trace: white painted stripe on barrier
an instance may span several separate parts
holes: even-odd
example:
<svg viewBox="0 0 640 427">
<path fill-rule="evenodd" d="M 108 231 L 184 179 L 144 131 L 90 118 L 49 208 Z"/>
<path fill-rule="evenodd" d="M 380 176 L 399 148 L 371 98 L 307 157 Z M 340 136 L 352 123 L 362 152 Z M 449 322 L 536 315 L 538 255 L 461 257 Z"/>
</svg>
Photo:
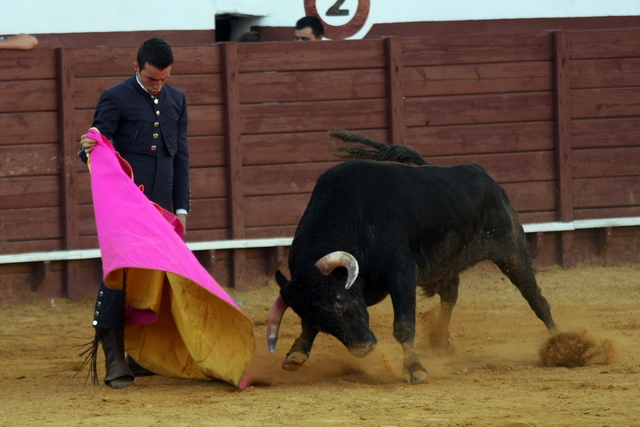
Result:
<svg viewBox="0 0 640 427">
<path fill-rule="evenodd" d="M 626 217 L 622 218 L 613 218 L 582 220 L 577 220 L 570 222 L 554 222 L 523 224 L 525 233 L 573 231 L 579 229 L 634 226 L 640 226 L 640 217 Z M 85 249 L 83 250 L 68 250 L 0 255 L 0 264 L 7 264 L 35 262 L 92 259 L 101 257 L 99 249 Z M 239 239 L 198 242 L 190 242 L 186 244 L 191 251 L 210 250 L 239 249 L 275 247 L 291 245 L 293 238 L 266 238 L 264 239 Z"/>
<path fill-rule="evenodd" d="M 542 232 L 548 232 L 571 231 L 579 229 L 614 227 L 635 226 L 640 226 L 640 217 L 626 217 L 622 218 L 610 218 L 600 219 L 578 220 L 570 222 L 558 222 L 538 223 L 524 224 L 523 226 L 525 233 Z"/>
</svg>

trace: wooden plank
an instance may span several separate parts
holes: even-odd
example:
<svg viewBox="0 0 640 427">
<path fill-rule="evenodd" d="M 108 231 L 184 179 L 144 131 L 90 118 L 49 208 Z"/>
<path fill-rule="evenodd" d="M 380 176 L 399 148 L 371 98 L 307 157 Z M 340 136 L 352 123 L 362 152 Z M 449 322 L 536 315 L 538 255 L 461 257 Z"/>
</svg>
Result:
<svg viewBox="0 0 640 427">
<path fill-rule="evenodd" d="M 245 183 L 244 188 L 246 197 L 253 196 L 267 195 L 290 194 L 311 193 L 319 176 L 331 167 L 335 166 L 338 162 L 323 162 L 325 163 L 307 164 L 284 164 L 244 167 L 243 172 Z"/>
<path fill-rule="evenodd" d="M 36 208 L 39 207 L 57 207 L 60 203 L 60 184 L 58 176 L 54 175 L 48 175 L 44 176 L 30 176 L 10 178 L 11 177 L 0 178 L 0 205 L 2 209 Z"/>
<path fill-rule="evenodd" d="M 79 248 L 79 231 L 78 227 L 79 219 L 78 215 L 77 176 L 75 165 L 77 158 L 78 145 L 74 133 L 74 124 L 75 108 L 74 95 L 73 52 L 67 48 L 58 48 L 57 52 L 58 68 L 58 96 L 60 155 L 60 177 L 61 203 L 63 223 L 63 247 L 67 250 Z M 78 301 L 84 294 L 80 277 L 80 264 L 75 262 L 64 262 L 63 267 L 63 275 L 65 294 L 71 301 Z"/>
<path fill-rule="evenodd" d="M 637 263 L 640 259 L 640 252 L 637 251 L 636 243 L 640 234 L 638 227 L 625 227 L 613 229 L 609 247 L 605 254 L 599 253 L 600 246 L 597 245 L 602 230 L 581 230 L 580 240 L 575 243 L 582 245 L 580 256 L 580 262 L 615 263 Z"/>
<path fill-rule="evenodd" d="M 103 91 L 123 81 L 123 77 L 98 77 L 94 78 L 76 78 L 74 84 L 74 100 L 77 108 L 84 109 L 94 109 Z"/>
<path fill-rule="evenodd" d="M 220 135 L 216 136 L 192 136 L 190 135 L 188 139 L 189 143 L 190 161 L 191 168 L 206 167 L 225 166 L 226 164 L 225 137 Z"/>
<path fill-rule="evenodd" d="M 623 30 L 578 31 L 568 33 L 570 49 L 569 53 L 572 60 L 590 58 L 640 57 L 640 30 L 636 29 L 627 29 Z"/>
<path fill-rule="evenodd" d="M 197 105 L 188 107 L 189 122 L 188 126 L 189 136 L 195 136 L 225 135 L 225 116 L 224 107 L 221 105 Z"/>
<path fill-rule="evenodd" d="M 552 222 L 557 220 L 557 209 L 548 211 L 520 212 L 518 213 L 521 223 L 539 223 Z"/>
<path fill-rule="evenodd" d="M 261 43 L 238 43 L 239 72 L 243 73 L 252 72 L 311 70 L 355 69 L 370 68 L 385 68 L 384 40 L 379 39 L 367 39 L 363 40 L 335 40 L 328 43 L 301 44 L 297 42 Z"/>
<path fill-rule="evenodd" d="M 554 32 L 554 41 L 555 113 L 555 129 L 557 174 L 558 220 L 567 222 L 572 221 L 574 204 L 573 197 L 572 170 L 571 131 L 571 102 L 570 79 L 570 61 L 568 35 L 563 32 Z M 574 265 L 573 244 L 573 232 L 564 232 L 560 234 L 561 250 L 561 266 L 570 267 Z"/>
<path fill-rule="evenodd" d="M 4 113 L 8 112 L 12 113 L 24 111 L 49 111 L 56 110 L 57 106 L 56 101 L 56 80 L 14 80 L 12 81 L 0 81 L 0 93 L 2 93 L 2 97 L 0 97 L 0 113 Z"/>
<path fill-rule="evenodd" d="M 97 233 L 93 205 L 91 204 L 80 204 L 78 207 L 78 216 L 83 219 L 78 226 L 80 235 L 82 240 L 82 236 L 96 236 Z"/>
<path fill-rule="evenodd" d="M 55 79 L 56 75 L 56 58 L 54 50 L 44 49 L 35 49 L 30 51 L 7 50 L 0 50 L 0 81 Z"/>
<path fill-rule="evenodd" d="M 85 164 L 85 167 L 82 173 L 77 173 L 77 183 L 76 181 L 77 188 L 78 205 L 91 204 L 92 202 L 92 197 L 90 177 Z M 81 161 L 78 159 L 79 163 Z"/>
<path fill-rule="evenodd" d="M 50 239 L 59 239 L 62 237 L 61 222 L 61 209 L 57 207 L 47 207 L 45 208 L 13 209 L 0 210 L 0 241 L 20 241 Z"/>
<path fill-rule="evenodd" d="M 545 181 L 554 180 L 556 175 L 554 157 L 554 152 L 524 152 L 522 153 L 505 153 L 482 155 L 448 156 L 438 157 L 424 156 L 426 160 L 437 166 L 451 166 L 459 164 L 466 164 L 477 163 L 486 169 L 490 176 L 503 186 L 506 183 L 524 183 L 534 181 Z"/>
<path fill-rule="evenodd" d="M 331 129 L 342 128 L 349 129 L 378 128 L 387 126 L 388 105 L 386 99 L 374 99 L 370 100 L 355 100 L 299 103 L 273 104 L 257 104 L 241 105 L 242 134 L 315 131 L 327 131 Z"/>
<path fill-rule="evenodd" d="M 38 240 L 38 237 L 34 237 L 30 240 L 0 240 L 0 254 L 4 255 L 7 254 L 13 254 L 35 252 L 57 250 L 61 250 L 62 246 L 62 239 L 44 239 Z M 2 236 L 2 228 L 0 225 L 0 236 Z M 97 238 L 95 241 L 97 246 Z M 2 212 L 0 211 L 0 217 Z"/>
<path fill-rule="evenodd" d="M 385 69 L 380 68 L 376 69 L 319 70 L 299 71 L 285 71 L 262 73 L 241 73 L 239 77 L 240 103 L 289 102 L 295 102 L 329 100 L 379 98 L 386 97 L 387 91 Z"/>
<path fill-rule="evenodd" d="M 204 168 L 190 168 L 191 195 L 192 199 L 203 198 L 207 198 L 226 197 L 228 193 L 228 170 L 224 167 L 208 167 Z"/>
<path fill-rule="evenodd" d="M 133 63 L 136 59 L 138 49 L 130 47 L 107 48 L 101 47 L 93 48 L 78 48 L 73 50 L 74 54 L 74 73 L 77 78 L 90 77 L 117 77 L 121 79 L 131 76 L 134 72 Z"/>
<path fill-rule="evenodd" d="M 495 93 L 535 91 L 548 91 L 552 89 L 553 83 L 553 67 L 551 61 L 533 61 L 529 62 L 514 62 L 479 64 L 469 64 L 426 66 L 405 68 L 403 73 L 404 93 L 405 97 Z"/>
<path fill-rule="evenodd" d="M 167 83 L 185 92 L 189 106 L 201 105 L 222 104 L 221 76 L 218 74 L 200 74 L 178 75 L 172 74 Z M 75 98 L 77 108 L 87 108 L 91 109 L 95 108 L 100 96 L 103 91 L 124 81 L 128 76 L 122 77 L 117 76 L 115 77 L 88 77 L 76 79 L 75 88 Z"/>
<path fill-rule="evenodd" d="M 3 284 L 0 294 L 0 304 L 9 304 L 26 303 L 44 299 L 58 298 L 63 296 L 62 285 L 62 274 L 58 271 L 52 271 L 51 277 L 43 287 L 36 292 L 32 291 L 32 274 L 8 274 L 0 276 Z"/>
<path fill-rule="evenodd" d="M 405 130 L 405 143 L 426 156 L 482 154 L 509 152 L 540 151 L 554 150 L 554 122 L 550 121 L 536 122 L 442 126 L 410 127 Z"/>
<path fill-rule="evenodd" d="M 223 229 L 223 236 L 215 237 L 208 236 L 205 240 L 226 239 L 231 238 L 228 232 L 229 224 L 229 220 L 227 210 L 227 198 L 197 198 L 192 200 L 192 210 L 187 219 L 187 227 L 188 239 L 193 240 L 192 231 L 206 229 Z M 78 206 L 79 218 L 83 218 L 79 225 L 80 243 L 80 248 L 94 248 L 97 244 L 95 219 L 92 204 L 83 204 Z M 90 244 L 94 240 L 96 243 Z"/>
<path fill-rule="evenodd" d="M 241 140 L 244 146 L 243 155 L 243 164 L 246 165 L 304 163 L 322 162 L 335 160 L 330 151 L 335 144 L 342 144 L 340 140 L 330 137 L 326 130 L 312 132 L 292 132 L 269 134 L 242 135 Z M 376 140 L 383 142 L 387 141 L 388 135 L 386 129 L 366 129 L 350 128 L 351 131 L 363 134 Z"/>
<path fill-rule="evenodd" d="M 79 146 L 74 134 L 74 125 L 73 121 L 75 113 L 74 92 L 73 55 L 71 49 L 59 48 L 57 52 L 58 60 L 58 97 L 60 154 L 60 179 L 61 201 L 64 229 L 65 249 L 78 249 L 78 231 L 77 226 L 78 220 L 77 209 L 78 205 L 76 183 L 77 179 L 75 165 L 78 160 L 77 153 Z"/>
<path fill-rule="evenodd" d="M 636 102 L 640 94 L 640 87 L 631 87 L 627 88 L 611 88 L 589 89 L 571 90 L 571 115 L 572 119 L 640 116 L 640 103 Z"/>
<path fill-rule="evenodd" d="M 637 206 L 640 199 L 640 176 L 630 176 L 626 177 L 594 178 L 574 179 L 574 204 L 576 209 L 593 208 L 606 208 L 633 207 Z"/>
<path fill-rule="evenodd" d="M 389 133 L 388 140 L 391 145 L 399 145 L 403 143 L 405 126 L 404 119 L 404 99 L 403 64 L 401 39 L 397 38 L 386 38 L 386 43 L 388 91 L 387 97 L 389 105 L 388 108 L 389 113 L 388 120 Z"/>
<path fill-rule="evenodd" d="M 636 205 L 632 206 L 623 206 L 617 207 L 613 206 L 590 208 L 577 208 L 574 210 L 575 216 L 574 214 L 575 219 L 588 219 L 611 218 L 636 217 L 640 217 L 640 205 Z"/>
<path fill-rule="evenodd" d="M 572 153 L 573 161 L 573 178 L 579 178 L 621 177 L 624 176 L 640 176 L 640 145 L 635 147 L 613 148 L 574 149 Z"/>
<path fill-rule="evenodd" d="M 190 228 L 190 221 L 188 218 L 187 223 L 187 233 L 184 235 L 188 242 L 197 242 L 217 240 L 224 240 L 229 238 L 229 229 L 227 228 L 216 229 L 206 228 L 193 228 L 195 229 Z M 216 258 L 219 259 L 219 253 L 222 251 L 216 251 Z M 216 279 L 219 278 L 215 275 Z M 225 210 L 226 213 L 226 207 Z"/>
<path fill-rule="evenodd" d="M 640 58 L 614 58 L 612 59 L 602 59 L 572 60 L 570 77 L 572 89 L 581 89 L 611 87 L 619 87 L 640 86 Z"/>
<path fill-rule="evenodd" d="M 245 197 L 245 223 L 247 228 L 283 226 L 296 226 L 302 216 L 310 198 L 310 194 L 295 194 L 291 195 L 281 195 L 267 196 Z"/>
<path fill-rule="evenodd" d="M 130 76 L 134 73 L 133 63 L 136 59 L 138 48 L 128 48 L 86 48 L 74 49 L 76 67 L 75 72 L 77 77 L 121 77 L 125 78 Z M 219 45 L 213 45 L 173 47 L 175 63 L 172 67 L 172 74 L 211 74 L 220 73 Z"/>
<path fill-rule="evenodd" d="M 404 66 L 411 67 L 428 65 L 465 64 L 506 62 L 523 61 L 548 61 L 552 59 L 552 36 L 548 33 L 541 32 L 532 34 L 509 34 L 469 35 L 438 37 L 402 38 Z"/>
<path fill-rule="evenodd" d="M 0 113 L 0 140 L 0 146 L 5 145 L 18 145 L 57 142 L 58 137 L 57 124 L 57 113 L 52 111 L 50 112 L 32 112 L 10 113 Z"/>
<path fill-rule="evenodd" d="M 242 130 L 240 114 L 239 87 L 238 77 L 239 73 L 238 44 L 224 44 L 221 52 L 223 60 L 222 70 L 224 97 L 224 113 L 227 159 L 227 196 L 230 236 L 233 240 L 244 238 L 245 233 L 244 194 L 244 181 L 242 163 L 242 145 L 240 141 Z M 232 272 L 231 277 L 233 286 L 239 289 L 243 288 L 246 281 L 246 270 L 245 266 L 246 252 L 240 248 L 232 252 L 231 263 Z"/>
<path fill-rule="evenodd" d="M 193 43 L 189 46 L 176 46 L 172 47 L 174 55 L 174 65 L 172 68 L 172 74 L 180 75 L 195 74 L 222 74 L 222 69 L 221 44 L 201 44 Z"/>
<path fill-rule="evenodd" d="M 76 76 L 81 77 L 131 76 L 134 72 L 133 63 L 136 59 L 138 48 L 105 48 L 75 49 Z M 178 47 L 172 48 L 175 62 L 170 71 L 176 74 L 220 74 L 220 47 L 216 45 L 201 46 Z"/>
<path fill-rule="evenodd" d="M 189 136 L 219 136 L 224 135 L 224 118 L 222 105 L 197 105 L 188 107 L 189 122 L 188 127 Z M 75 133 L 79 136 L 85 134 L 91 126 L 94 112 L 94 106 L 89 109 L 76 109 L 74 122 L 76 127 Z"/>
<path fill-rule="evenodd" d="M 246 232 L 248 238 L 268 238 L 276 236 L 293 236 L 295 233 L 298 224 L 293 224 L 291 225 L 278 226 L 258 227 L 247 227 Z"/>
<path fill-rule="evenodd" d="M 244 192 L 242 162 L 242 144 L 240 143 L 241 125 L 239 102 L 238 61 L 237 44 L 225 44 L 222 49 L 224 61 L 223 66 L 223 79 L 225 95 L 225 102 L 224 109 L 227 158 L 227 176 L 229 210 L 232 238 L 244 238 L 244 231 L 243 198 Z"/>
<path fill-rule="evenodd" d="M 507 193 L 513 206 L 519 214 L 527 212 L 552 211 L 557 210 L 556 185 L 555 181 L 550 180 L 548 181 L 535 181 L 520 183 L 505 183 L 501 185 Z"/>
<path fill-rule="evenodd" d="M 58 144 L 31 144 L 28 149 L 28 154 L 24 147 L 20 146 L 0 146 L 0 159 L 4 159 L 0 164 L 0 177 L 11 177 L 55 174 L 59 174 L 58 148 Z"/>
<path fill-rule="evenodd" d="M 572 140 L 571 144 L 573 148 L 588 148 L 609 147 L 636 146 L 640 140 L 640 117 L 634 117 L 612 118 L 592 119 L 572 120 Z"/>
<path fill-rule="evenodd" d="M 220 74 L 190 74 L 172 75 L 169 84 L 185 92 L 188 106 L 192 107 L 196 105 L 201 105 L 222 104 L 223 100 L 222 85 L 222 78 Z"/>
<path fill-rule="evenodd" d="M 197 230 L 210 229 L 212 230 L 217 229 L 224 231 L 224 239 L 229 239 L 228 233 L 230 224 L 228 213 L 228 202 L 227 198 L 198 198 L 192 200 L 191 210 L 187 219 L 187 233 L 190 237 L 192 233 Z"/>
<path fill-rule="evenodd" d="M 374 24 L 366 37 L 381 37 L 391 35 L 399 37 L 414 37 L 419 34 L 434 36 L 466 35 L 476 37 L 480 34 L 507 34 L 534 33 L 551 29 L 564 30 L 590 30 L 618 28 L 637 28 L 640 23 L 640 18 L 636 16 L 595 16 L 591 17 L 583 17 L 504 19 L 478 19 L 474 20 L 405 22 L 399 25 L 398 23 Z M 290 36 L 290 30 L 284 32 L 285 37 Z M 262 31 L 269 29 L 264 27 L 258 27 Z"/>
<path fill-rule="evenodd" d="M 80 136 L 87 133 L 92 124 L 94 112 L 93 106 L 91 109 L 76 109 L 74 121 L 75 125 L 75 133 L 78 138 L 78 142 Z"/>
<path fill-rule="evenodd" d="M 435 126 L 463 124 L 519 122 L 553 120 L 553 92 L 533 92 L 527 93 L 472 95 L 406 98 L 405 103 L 405 120 L 406 126 Z"/>
<path fill-rule="evenodd" d="M 562 32 L 555 32 L 555 103 L 556 125 L 555 129 L 556 149 L 556 159 L 558 171 L 558 193 L 559 221 L 569 221 L 573 219 L 572 212 L 573 208 L 572 195 L 572 162 L 571 139 L 571 95 L 569 83 L 569 76 L 570 64 L 568 39 L 566 34 Z"/>
</svg>

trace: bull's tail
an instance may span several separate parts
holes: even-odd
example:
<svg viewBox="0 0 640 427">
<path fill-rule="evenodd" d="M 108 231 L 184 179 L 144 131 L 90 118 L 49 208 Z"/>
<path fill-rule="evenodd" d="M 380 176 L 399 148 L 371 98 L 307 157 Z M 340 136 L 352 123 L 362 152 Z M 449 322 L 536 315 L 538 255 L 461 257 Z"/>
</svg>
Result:
<svg viewBox="0 0 640 427">
<path fill-rule="evenodd" d="M 354 159 L 366 159 L 376 161 L 388 161 L 397 162 L 410 165 L 430 165 L 418 152 L 405 145 L 391 145 L 377 141 L 359 134 L 340 129 L 329 131 L 330 136 L 340 139 L 345 142 L 353 142 L 363 144 L 374 149 L 372 150 L 362 146 L 335 146 L 331 151 L 336 157 Z"/>
</svg>

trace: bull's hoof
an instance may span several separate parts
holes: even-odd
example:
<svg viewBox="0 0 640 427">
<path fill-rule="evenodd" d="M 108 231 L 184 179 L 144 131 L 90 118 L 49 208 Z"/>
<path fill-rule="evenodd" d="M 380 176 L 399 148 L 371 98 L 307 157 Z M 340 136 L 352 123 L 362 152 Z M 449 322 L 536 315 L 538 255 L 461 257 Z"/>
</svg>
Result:
<svg viewBox="0 0 640 427">
<path fill-rule="evenodd" d="M 308 360 L 308 355 L 300 352 L 293 352 L 288 354 L 282 365 L 282 368 L 287 371 L 296 371 Z"/>
<path fill-rule="evenodd" d="M 427 371 L 423 369 L 415 371 L 409 373 L 405 372 L 404 377 L 404 382 L 414 384 L 426 380 L 427 376 Z"/>
</svg>

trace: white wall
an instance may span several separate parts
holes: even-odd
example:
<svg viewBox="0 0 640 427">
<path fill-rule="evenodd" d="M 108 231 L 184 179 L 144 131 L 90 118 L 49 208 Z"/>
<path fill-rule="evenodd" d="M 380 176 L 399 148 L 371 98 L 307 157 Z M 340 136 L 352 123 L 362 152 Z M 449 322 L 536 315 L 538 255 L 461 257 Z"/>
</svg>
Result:
<svg viewBox="0 0 640 427">
<path fill-rule="evenodd" d="M 34 34 L 45 33 L 69 33 L 92 32 L 175 30 L 194 30 L 213 29 L 215 24 L 214 0 L 60 0 L 0 0 L 0 34 L 13 34 L 22 32 Z"/>
<path fill-rule="evenodd" d="M 215 14 L 236 13 L 255 17 L 241 20 L 247 30 L 250 25 L 271 26 L 293 26 L 297 20 L 305 14 L 303 0 L 110 0 L 97 1 L 84 0 L 0 0 L 0 34 L 10 34 L 24 32 L 35 34 L 48 33 L 174 30 L 206 30 L 215 28 Z M 370 14 L 363 28 L 352 38 L 362 38 L 375 23 L 493 19 L 604 16 L 640 16 L 640 0 L 446 0 L 371 0 Z M 323 19 L 330 25 L 344 25 L 351 17 L 324 17 L 325 12 L 336 0 L 316 0 L 317 8 Z M 359 0 L 346 0 L 341 8 L 350 10 L 353 15 Z"/>
</svg>

